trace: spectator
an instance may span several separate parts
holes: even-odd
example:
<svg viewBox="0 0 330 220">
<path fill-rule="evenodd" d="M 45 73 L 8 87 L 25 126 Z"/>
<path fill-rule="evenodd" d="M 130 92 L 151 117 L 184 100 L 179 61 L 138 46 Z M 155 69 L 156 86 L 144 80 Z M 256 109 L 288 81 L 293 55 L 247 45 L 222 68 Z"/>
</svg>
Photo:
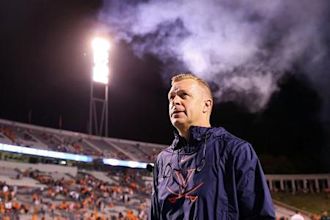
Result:
<svg viewBox="0 0 330 220">
<path fill-rule="evenodd" d="M 330 220 L 330 218 L 327 211 L 326 210 L 324 211 L 323 212 L 321 216 L 320 220 Z"/>
<path fill-rule="evenodd" d="M 297 212 L 292 216 L 291 216 L 290 220 L 304 220 L 304 218 L 300 213 L 299 211 L 295 211 Z"/>
</svg>

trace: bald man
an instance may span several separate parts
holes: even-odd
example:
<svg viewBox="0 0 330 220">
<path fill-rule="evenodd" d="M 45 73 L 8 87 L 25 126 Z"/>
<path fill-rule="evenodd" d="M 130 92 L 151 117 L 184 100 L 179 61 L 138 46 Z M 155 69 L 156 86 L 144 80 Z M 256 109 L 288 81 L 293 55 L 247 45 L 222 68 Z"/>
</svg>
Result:
<svg viewBox="0 0 330 220">
<path fill-rule="evenodd" d="M 249 143 L 236 137 L 220 127 L 211 127 L 210 123 L 213 101 L 211 90 L 207 83 L 201 79 L 191 74 L 179 74 L 172 78 L 171 88 L 168 94 L 169 106 L 169 115 L 171 123 L 176 129 L 173 143 L 159 154 L 156 161 L 154 171 L 154 181 L 150 215 L 150 219 L 204 219 L 217 219 L 221 220 L 230 219 L 275 219 L 273 204 L 260 163 L 255 152 Z"/>
</svg>

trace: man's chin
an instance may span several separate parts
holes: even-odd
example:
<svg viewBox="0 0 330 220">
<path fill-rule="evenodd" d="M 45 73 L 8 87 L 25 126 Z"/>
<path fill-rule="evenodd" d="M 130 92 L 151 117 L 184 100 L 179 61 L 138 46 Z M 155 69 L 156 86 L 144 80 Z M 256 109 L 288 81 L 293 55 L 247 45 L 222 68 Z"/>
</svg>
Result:
<svg viewBox="0 0 330 220">
<path fill-rule="evenodd" d="M 176 118 L 174 119 L 172 119 L 171 122 L 174 127 L 178 129 L 183 128 L 181 127 L 185 127 L 186 123 L 186 121 L 182 119 Z"/>
</svg>

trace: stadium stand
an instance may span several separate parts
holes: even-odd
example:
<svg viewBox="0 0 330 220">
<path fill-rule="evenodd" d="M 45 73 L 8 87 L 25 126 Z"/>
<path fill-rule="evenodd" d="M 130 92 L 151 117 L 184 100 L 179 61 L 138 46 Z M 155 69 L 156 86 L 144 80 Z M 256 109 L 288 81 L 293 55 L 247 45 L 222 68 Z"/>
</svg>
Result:
<svg viewBox="0 0 330 220">
<path fill-rule="evenodd" d="M 37 164 L 33 165 L 25 163 L 18 163 L 20 168 L 13 169 L 13 163 L 9 162 L 3 161 L 0 176 L 0 196 L 1 200 L 0 205 L 0 218 L 7 216 L 11 219 L 29 219 L 36 217 L 48 219 L 120 219 L 119 216 L 129 219 L 146 219 L 146 212 L 151 186 L 148 178 L 141 178 L 145 175 L 151 175 L 143 170 L 129 170 L 126 168 L 115 168 L 111 172 L 113 176 L 119 177 L 117 181 L 109 181 L 106 172 L 84 171 L 80 170 L 73 175 L 74 169 L 67 173 L 70 169 L 62 169 L 64 166 L 56 165 L 51 165 L 51 169 L 47 169 L 43 164 Z M 35 180 L 30 185 L 31 180 Z"/>
<path fill-rule="evenodd" d="M 133 167 L 146 168 L 146 164 L 154 161 L 157 154 L 167 146 L 162 145 L 112 138 L 99 137 L 80 133 L 37 126 L 0 119 L 0 219 L 87 219 L 91 220 L 102 219 L 147 219 L 147 211 L 150 204 L 150 197 L 152 190 L 152 174 L 145 169 L 138 169 Z M 317 174 L 313 175 L 266 175 L 267 182 L 275 198 L 279 200 L 288 193 L 293 196 L 297 196 L 301 193 L 306 194 L 310 193 L 319 194 L 324 193 L 329 195 L 330 179 L 330 174 Z M 278 219 L 288 219 L 299 209 L 306 219 L 321 219 L 321 212 L 309 211 L 304 210 L 304 206 L 300 207 L 274 200 Z M 330 211 L 326 205 L 324 211 Z M 321 201 L 330 201 L 330 195 L 327 200 Z"/>
<path fill-rule="evenodd" d="M 156 156 L 165 146 L 163 145 L 117 139 L 113 138 L 107 138 L 84 134 L 82 133 L 73 132 L 48 128 L 0 119 L 0 143 L 8 144 L 46 150 L 50 150 L 69 153 L 88 155 L 96 157 L 106 157 L 124 160 L 130 160 L 144 162 L 153 162 Z M 143 149 L 148 149 L 149 152 Z"/>
</svg>

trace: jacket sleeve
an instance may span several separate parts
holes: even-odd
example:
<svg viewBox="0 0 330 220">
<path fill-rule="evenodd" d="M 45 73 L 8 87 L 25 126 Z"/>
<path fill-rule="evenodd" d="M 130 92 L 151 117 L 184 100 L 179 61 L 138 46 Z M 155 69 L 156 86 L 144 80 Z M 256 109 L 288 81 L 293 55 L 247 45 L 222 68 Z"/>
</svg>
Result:
<svg viewBox="0 0 330 220">
<path fill-rule="evenodd" d="M 244 142 L 239 146 L 234 154 L 234 161 L 235 175 L 237 191 L 237 195 L 239 210 L 240 219 L 275 219 L 275 214 L 271 196 L 269 191 L 263 171 L 259 160 L 255 152 L 249 143 Z"/>
<path fill-rule="evenodd" d="M 158 197 L 158 189 L 157 191 L 158 181 L 159 168 L 157 162 L 156 160 L 156 162 L 153 171 L 153 189 L 151 199 L 151 206 L 149 214 L 149 219 L 151 220 L 155 220 L 160 219 L 160 211 Z"/>
</svg>

